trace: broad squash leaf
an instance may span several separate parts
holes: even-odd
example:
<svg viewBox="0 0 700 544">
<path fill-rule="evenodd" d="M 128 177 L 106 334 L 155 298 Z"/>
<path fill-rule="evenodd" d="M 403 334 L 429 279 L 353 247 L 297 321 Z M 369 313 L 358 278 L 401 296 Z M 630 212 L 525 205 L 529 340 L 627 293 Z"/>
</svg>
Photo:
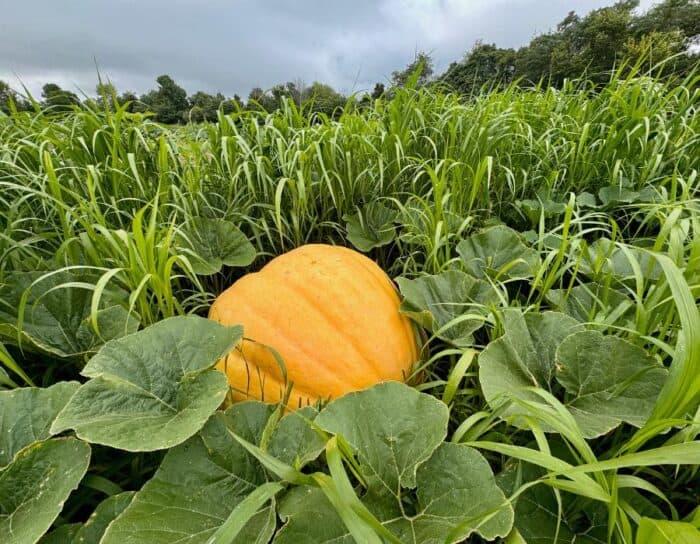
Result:
<svg viewBox="0 0 700 544">
<path fill-rule="evenodd" d="M 420 465 L 417 472 L 417 514 L 409 519 L 403 518 L 393 522 L 387 522 L 387 527 L 399 536 L 401 542 L 429 543 L 460 542 L 475 532 L 487 540 L 505 536 L 510 532 L 513 524 L 513 511 L 502 492 L 497 486 L 489 464 L 477 450 L 460 444 L 442 443 L 426 462 Z M 494 515 L 489 520 L 488 515 Z"/>
<path fill-rule="evenodd" d="M 75 537 L 82 527 L 82 523 L 73 523 L 69 524 L 65 524 L 61 525 L 47 534 L 46 534 L 40 539 L 38 544 L 74 544 L 74 539 Z"/>
<path fill-rule="evenodd" d="M 218 273 L 224 265 L 240 267 L 250 265 L 256 257 L 256 250 L 247 238 L 232 222 L 222 219 L 215 219 L 203 217 L 194 217 L 189 222 L 185 229 L 177 232 L 176 241 L 179 251 L 187 257 L 194 272 L 200 275 L 210 275 Z"/>
<path fill-rule="evenodd" d="M 556 379 L 568 392 L 567 405 L 586 437 L 591 438 L 605 433 L 624 422 L 640 427 L 647 421 L 669 372 L 658 362 L 641 348 L 615 336 L 606 336 L 596 331 L 582 331 L 571 335 L 562 342 L 556 353 Z"/>
<path fill-rule="evenodd" d="M 512 526 L 512 510 L 497 486 L 489 465 L 479 452 L 466 446 L 443 443 L 447 428 L 448 411 L 446 405 L 403 384 L 388 381 L 363 391 L 346 395 L 330 403 L 316 418 L 315 423 L 328 432 L 341 436 L 355 452 L 368 491 L 360 498 L 382 524 L 402 542 L 420 543 L 459 542 L 475 531 L 488 539 L 507 535 Z M 280 516 L 288 522 L 275 538 L 276 543 L 297 543 L 303 534 L 308 542 L 354 542 L 348 530 L 322 491 L 301 486 L 289 493 L 281 502 Z M 403 502 L 415 487 L 415 514 L 405 514 Z"/>
<path fill-rule="evenodd" d="M 89 361 L 81 374 L 92 379 L 81 386 L 54 422 L 52 432 L 73 429 L 79 437 L 91 442 L 131 451 L 149 451 L 168 448 L 181 443 L 201 429 L 207 419 L 224 400 L 229 385 L 224 374 L 212 368 L 218 359 L 230 352 L 243 336 L 242 327 L 225 327 L 213 321 L 195 316 L 169 318 L 132 335 L 109 342 Z"/>
<path fill-rule="evenodd" d="M 528 544 L 604 544 L 606 540 L 600 540 L 592 536 L 578 533 L 574 530 L 572 521 L 568 518 L 565 511 L 559 512 L 556 497 L 551 487 L 543 484 L 530 487 L 518 496 L 514 505 L 515 512 L 514 525 L 523 540 Z M 544 470 L 527 463 L 509 462 L 503 472 L 497 475 L 496 481 L 506 494 L 510 496 L 514 494 L 522 484 L 538 479 L 544 475 Z M 562 494 L 564 510 L 571 507 L 570 502 L 571 495 Z"/>
<path fill-rule="evenodd" d="M 416 471 L 419 464 L 427 459 L 445 438 L 447 430 L 448 410 L 446 405 L 434 398 L 398 382 L 386 382 L 362 391 L 348 394 L 330 403 L 316 418 L 315 424 L 331 433 L 340 435 L 357 450 L 361 464 L 366 468 L 370 486 L 398 491 L 400 487 L 414 487 L 416 483 Z"/>
<path fill-rule="evenodd" d="M 635 279 L 635 270 L 633 265 L 638 266 L 639 272 L 644 279 L 655 281 L 659 279 L 663 273 L 661 267 L 649 253 L 637 247 L 627 245 L 623 248 L 616 245 L 610 240 L 605 237 L 597 240 L 584 250 L 580 270 L 585 274 L 590 275 L 603 281 L 609 276 L 613 276 L 619 283 Z"/>
<path fill-rule="evenodd" d="M 516 201 L 516 204 L 530 220 L 531 224 L 536 225 L 542 214 L 546 218 L 558 217 L 566 211 L 566 203 L 554 201 L 549 197 L 545 195 L 541 195 L 537 200 L 532 199 L 528 199 L 520 201 Z"/>
<path fill-rule="evenodd" d="M 356 544 L 354 540 L 335 509 L 320 488 L 308 486 L 299 486 L 289 491 L 280 501 L 278 511 L 280 518 L 287 523 L 276 533 L 273 544 L 296 544 L 306 542 L 313 542 L 317 544 Z"/>
<path fill-rule="evenodd" d="M 504 395 L 540 403 L 540 397 L 524 388 L 536 387 L 553 392 L 552 381 L 555 376 L 567 393 L 561 400 L 568 408 L 587 438 L 593 438 L 609 431 L 624 421 L 640 427 L 649 416 L 668 373 L 666 369 L 638 347 L 617 337 L 607 336 L 595 331 L 584 331 L 582 325 L 570 317 L 554 312 L 538 314 L 522 314 L 520 310 L 511 309 L 503 312 L 504 335 L 488 344 L 479 358 L 479 377 L 484 395 L 489 403 L 494 404 Z M 504 416 L 525 414 L 528 410 L 512 405 L 504 412 Z M 517 426 L 521 424 L 517 418 L 512 423 Z"/>
<path fill-rule="evenodd" d="M 11 463 L 0 471 L 0 533 L 4 544 L 25 544 L 35 542 L 47 531 L 60 512 L 71 491 L 76 488 L 87 470 L 90 458 L 90 449 L 89 445 L 74 438 L 57 438 L 32 443 L 18 452 Z"/>
<path fill-rule="evenodd" d="M 291 413 L 281 419 L 274 431 L 268 445 L 268 452 L 273 456 L 286 464 L 299 468 L 318 457 L 325 448 L 325 442 L 315 430 L 311 427 L 310 422 L 314 420 L 318 413 L 314 407 L 304 407 Z"/>
<path fill-rule="evenodd" d="M 613 322 L 623 319 L 631 318 L 634 314 L 634 303 L 624 293 L 597 283 L 587 283 L 576 286 L 569 290 L 563 289 L 552 289 L 547 292 L 546 298 L 557 310 L 566 314 L 583 323 L 589 322 L 606 323 L 611 317 L 615 318 Z"/>
<path fill-rule="evenodd" d="M 479 356 L 479 379 L 486 400 L 493 405 L 505 394 L 515 397 L 541 403 L 541 398 L 523 388 L 536 387 L 548 390 L 555 371 L 555 355 L 557 347 L 569 334 L 583 329 L 582 325 L 572 318 L 561 313 L 553 312 L 523 314 L 519 309 L 508 309 L 503 311 L 503 321 L 504 335 L 490 342 Z M 525 413 L 524 409 L 512 405 L 504 412 L 506 416 Z M 519 425 L 517 419 L 513 423 Z"/>
<path fill-rule="evenodd" d="M 590 208 L 592 209 L 597 207 L 597 201 L 595 195 L 585 191 L 576 195 L 576 204 L 583 208 Z"/>
<path fill-rule="evenodd" d="M 49 274 L 42 272 L 18 272 L 7 275 L 5 284 L 0 286 L 0 340 L 9 344 L 20 344 L 25 348 L 47 353 L 61 357 L 71 357 L 94 352 L 107 341 L 135 332 L 140 324 L 136 315 L 127 311 L 122 305 L 127 298 L 127 294 L 120 291 L 104 291 L 97 312 L 98 332 L 94 329 L 90 319 L 93 292 L 92 287 L 97 279 L 94 275 L 77 274 L 66 271 Z M 27 291 L 25 304 L 22 298 Z"/>
<path fill-rule="evenodd" d="M 0 392 L 0 468 L 10 464 L 17 452 L 35 442 L 47 439 L 52 435 L 50 428 L 57 415 L 64 407 L 79 386 L 79 382 L 60 382 L 48 388 L 21 388 Z"/>
<path fill-rule="evenodd" d="M 481 231 L 472 235 L 458 244 L 457 250 L 464 264 L 466 271 L 477 278 L 484 278 L 488 277 L 502 279 L 525 279 L 533 276 L 540 262 L 539 256 L 535 250 L 526 246 L 515 231 L 504 225 L 499 225 Z"/>
<path fill-rule="evenodd" d="M 79 523 L 63 525 L 46 535 L 40 540 L 39 544 L 99 544 L 108 525 L 129 505 L 135 494 L 133 491 L 127 491 L 109 497 L 99 504 L 84 525 Z"/>
<path fill-rule="evenodd" d="M 343 217 L 346 222 L 348 240 L 360 251 L 367 252 L 374 248 L 389 244 L 395 239 L 396 233 L 394 225 L 398 215 L 396 211 L 389 208 L 380 202 L 371 202 L 356 213 L 351 215 L 347 214 Z"/>
<path fill-rule="evenodd" d="M 490 306 L 499 304 L 500 299 L 493 287 L 486 281 L 477 279 L 461 271 L 451 270 L 439 274 L 419 277 L 413 280 L 401 277 L 396 279 L 404 299 L 399 310 L 440 338 L 456 345 L 463 346 L 471 345 L 473 341 L 472 333 L 482 327 Z M 450 325 L 453 320 L 458 320 Z"/>
<path fill-rule="evenodd" d="M 100 544 L 169 544 L 173 542 L 204 543 L 225 523 L 232 510 L 268 479 L 266 471 L 250 453 L 234 439 L 233 433 L 256 445 L 261 440 L 265 427 L 274 407 L 255 401 L 236 403 L 226 411 L 214 414 L 199 433 L 184 443 L 168 451 L 155 476 L 138 491 L 130 504 L 118 518 L 109 525 Z M 246 525 L 233 542 L 240 543 L 264 543 L 269 541 L 275 528 L 275 520 L 269 506 L 260 510 Z"/>
<path fill-rule="evenodd" d="M 599 190 L 598 195 L 604 207 L 610 207 L 628 204 L 653 202 L 658 199 L 658 195 L 654 188 L 650 186 L 644 187 L 640 192 L 621 185 L 612 185 L 603 187 Z"/>
</svg>

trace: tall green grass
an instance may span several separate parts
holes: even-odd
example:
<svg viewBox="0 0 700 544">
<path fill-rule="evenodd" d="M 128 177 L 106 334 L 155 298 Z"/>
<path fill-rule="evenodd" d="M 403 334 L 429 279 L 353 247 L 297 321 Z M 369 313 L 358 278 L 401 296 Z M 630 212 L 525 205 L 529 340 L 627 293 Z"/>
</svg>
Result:
<svg viewBox="0 0 700 544">
<path fill-rule="evenodd" d="M 566 82 L 562 89 L 513 87 L 463 98 L 424 89 L 399 89 L 392 100 L 378 99 L 369 108 L 350 107 L 336 120 L 310 116 L 290 102 L 274 113 L 238 111 L 208 125 L 167 128 L 121 109 L 84 108 L 67 115 L 36 111 L 0 118 L 0 285 L 15 271 L 85 268 L 98 273 L 92 289 L 97 299 L 108 285 L 129 293 L 124 306 L 138 314 L 143 325 L 177 314 L 206 311 L 208 304 L 244 270 L 226 267 L 214 276 L 198 276 L 176 242 L 178 232 L 194 217 L 224 218 L 236 224 L 257 248 L 256 268 L 275 255 L 307 242 L 348 243 L 345 218 L 378 201 L 396 212 L 395 241 L 371 253 L 392 276 L 437 273 L 455 266 L 457 242 L 474 230 L 498 221 L 522 232 L 543 262 L 531 283 L 498 283 L 503 304 L 544 311 L 553 289 L 569 293 L 592 275 L 600 285 L 610 288 L 614 280 L 608 268 L 614 253 L 628 272 L 619 287 L 631 302 L 604 314 L 591 307 L 590 326 L 640 345 L 671 368 L 671 377 L 648 424 L 636 432 L 625 426 L 590 444 L 553 397 L 532 406 L 529 430 L 510 428 L 485 404 L 477 381 L 475 352 L 502 333 L 496 308 L 469 351 L 456 350 L 434 338 L 423 368 L 427 377 L 419 388 L 442 397 L 451 407 L 452 439 L 484 449 L 497 469 L 513 458 L 542 467 L 546 474 L 537 482 L 576 497 L 580 507 L 599 500 L 606 507 L 608 540 L 630 543 L 637 511 L 618 497 L 619 487 L 642 489 L 673 518 L 693 507 L 692 489 L 699 484 L 697 467 L 685 465 L 686 448 L 698 434 L 697 411 L 700 398 L 700 185 L 697 172 L 700 161 L 700 77 L 694 75 L 670 85 L 637 73 L 615 74 L 605 88 L 594 91 L 585 81 Z M 0 360 L 15 382 L 45 384 L 54 365 L 0 345 Z M 542 427 L 558 429 L 557 444 L 552 446 Z M 600 194 L 617 189 L 617 198 L 605 203 Z M 551 452 L 564 448 L 568 453 L 565 460 Z"/>
</svg>

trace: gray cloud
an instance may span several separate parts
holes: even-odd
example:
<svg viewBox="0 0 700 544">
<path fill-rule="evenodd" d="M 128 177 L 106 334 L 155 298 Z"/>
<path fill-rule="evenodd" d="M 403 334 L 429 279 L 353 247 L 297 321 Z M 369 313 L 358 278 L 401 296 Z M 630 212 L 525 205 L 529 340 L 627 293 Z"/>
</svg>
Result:
<svg viewBox="0 0 700 544">
<path fill-rule="evenodd" d="M 93 93 L 96 80 L 95 58 L 102 74 L 109 77 L 119 89 L 142 92 L 155 86 L 155 77 L 167 72 L 191 93 L 199 89 L 245 96 L 254 85 L 266 88 L 280 82 L 300 79 L 308 83 L 317 80 L 327 82 L 345 93 L 373 87 L 374 82 L 388 80 L 392 71 L 410 62 L 416 49 L 430 51 L 440 72 L 452 61 L 461 58 L 477 39 L 512 48 L 526 43 L 535 35 L 552 29 L 571 9 L 583 14 L 612 0 L 366 0 L 342 1 L 333 0 L 145 0 L 72 0 L 31 0 L 4 7 L 0 21 L 0 78 L 18 86 L 16 75 L 37 95 L 42 84 L 50 80 L 69 88 Z M 648 7 L 652 0 L 644 0 L 641 7 Z"/>
</svg>

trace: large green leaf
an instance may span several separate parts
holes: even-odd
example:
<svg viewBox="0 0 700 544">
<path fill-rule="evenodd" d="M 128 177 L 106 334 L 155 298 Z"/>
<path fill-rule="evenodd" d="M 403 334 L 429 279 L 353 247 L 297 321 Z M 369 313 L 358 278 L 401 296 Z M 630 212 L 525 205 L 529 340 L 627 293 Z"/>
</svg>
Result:
<svg viewBox="0 0 700 544">
<path fill-rule="evenodd" d="M 658 199 L 658 195 L 656 191 L 653 187 L 649 186 L 644 187 L 640 192 L 621 185 L 612 185 L 603 187 L 599 190 L 598 195 L 604 207 L 618 206 L 628 204 L 653 202 Z"/>
<path fill-rule="evenodd" d="M 516 204 L 530 220 L 531 224 L 536 225 L 542 215 L 546 218 L 558 217 L 566 211 L 566 203 L 553 200 L 545 194 L 541 194 L 537 199 L 528 199 L 520 201 L 516 201 Z"/>
<path fill-rule="evenodd" d="M 684 522 L 661 520 L 646 518 L 642 518 L 639 523 L 635 544 L 696 544 L 700 543 L 700 531 L 690 523 Z"/>
<path fill-rule="evenodd" d="M 59 513 L 72 490 L 76 488 L 88 468 L 90 457 L 90 449 L 89 445 L 74 438 L 60 438 L 36 442 L 19 451 L 12 462 L 0 471 L 0 533 L 4 544 L 26 544 L 36 542 L 49 528 Z"/>
<path fill-rule="evenodd" d="M 8 391 L 0 392 L 0 468 L 10 463 L 18 451 L 35 442 L 49 438 L 52 434 L 49 429 L 57 415 L 64 407 L 79 386 L 79 382 L 60 382 L 48 388 L 21 388 Z"/>
<path fill-rule="evenodd" d="M 658 280 L 662 274 L 662 268 L 652 255 L 640 248 L 628 245 L 623 248 L 606 238 L 599 238 L 582 252 L 583 256 L 580 267 L 581 272 L 597 278 L 602 282 L 606 280 L 609 275 L 619 282 L 635 279 L 635 267 L 638 267 L 638 271 L 642 278 L 654 281 Z"/>
<path fill-rule="evenodd" d="M 280 500 L 278 511 L 279 517 L 287 523 L 276 533 L 273 544 L 297 544 L 307 542 L 314 542 L 314 544 L 355 544 L 354 540 L 338 514 L 321 489 L 308 486 L 301 486 L 293 489 Z"/>
<path fill-rule="evenodd" d="M 398 213 L 380 202 L 371 202 L 356 213 L 351 215 L 345 214 L 344 219 L 347 223 L 347 239 L 360 251 L 367 252 L 374 248 L 388 244 L 393 241 L 396 235 L 394 224 L 397 218 Z"/>
<path fill-rule="evenodd" d="M 65 524 L 58 527 L 49 533 L 45 534 L 39 541 L 39 544 L 74 544 L 74 539 L 82 527 L 82 523 L 72 523 L 70 524 Z"/>
<path fill-rule="evenodd" d="M 490 342 L 479 357 L 479 378 L 484 395 L 488 402 L 495 405 L 504 394 L 519 398 L 536 402 L 542 401 L 537 395 L 523 389 L 529 387 L 537 387 L 548 390 L 554 374 L 556 349 L 567 336 L 576 331 L 584 329 L 582 325 L 572 318 L 558 312 L 530 313 L 524 314 L 518 309 L 508 309 L 503 312 L 503 323 L 504 335 Z M 511 405 L 504 415 L 523 414 L 524 409 Z"/>
<path fill-rule="evenodd" d="M 225 327 L 211 320 L 193 316 L 166 319 L 135 334 L 109 342 L 89 361 L 82 374 L 92 379 L 81 386 L 54 422 L 52 432 L 59 432 L 66 429 L 74 429 L 79 437 L 88 441 L 131 451 L 149 451 L 168 448 L 181 443 L 201 429 L 209 416 L 224 400 L 229 385 L 224 374 L 212 368 L 218 359 L 230 352 L 242 337 L 242 327 Z"/>
<path fill-rule="evenodd" d="M 398 493 L 400 487 L 414 487 L 416 483 L 416 471 L 419 464 L 428 459 L 446 436 L 448 415 L 447 406 L 432 396 L 422 394 L 406 385 L 396 382 L 385 382 L 363 391 L 348 394 L 332 402 L 317 416 L 315 423 L 328 432 L 340 435 L 358 452 L 359 459 L 372 486 L 384 488 L 393 493 Z"/>
<path fill-rule="evenodd" d="M 318 433 L 312 428 L 311 423 L 318 413 L 314 407 L 304 407 L 283 417 L 275 429 L 268 445 L 268 452 L 273 456 L 286 464 L 299 468 L 318 457 L 325 447 L 325 442 Z"/>
<path fill-rule="evenodd" d="M 135 492 L 130 491 L 120 493 L 112 496 L 106 499 L 99 504 L 86 522 L 77 532 L 73 540 L 73 544 L 99 544 L 109 524 L 124 511 L 134 498 Z"/>
<path fill-rule="evenodd" d="M 121 306 L 128 297 L 124 292 L 105 290 L 102 295 L 96 318 L 99 334 L 94 328 L 90 318 L 93 286 L 97 278 L 93 275 L 77 274 L 66 271 L 49 274 L 41 272 L 20 272 L 9 274 L 4 285 L 0 284 L 0 340 L 12 344 L 21 343 L 23 347 L 63 357 L 75 356 L 96 351 L 105 342 L 136 331 L 139 325 L 138 317 Z M 24 291 L 28 293 L 23 304 Z"/>
<path fill-rule="evenodd" d="M 475 531 L 488 540 L 508 534 L 513 524 L 513 510 L 506 503 L 505 495 L 497 486 L 489 465 L 480 453 L 473 449 L 462 445 L 443 443 L 433 453 L 429 459 L 418 467 L 416 479 L 417 486 L 416 490 L 415 513 L 404 515 L 398 504 L 393 516 L 381 516 L 382 525 L 391 531 L 400 542 L 419 544 L 442 544 L 446 542 L 459 542 Z M 279 511 L 280 516 L 286 523 L 273 540 L 275 544 L 294 544 L 298 542 L 331 543 L 351 543 L 355 542 L 339 515 L 320 489 L 304 486 L 292 490 L 281 500 Z M 371 507 L 372 498 L 368 495 L 362 499 Z M 404 500 L 408 497 L 408 491 L 403 491 Z"/>
<path fill-rule="evenodd" d="M 498 225 L 472 235 L 458 244 L 457 250 L 464 264 L 466 271 L 478 278 L 491 277 L 501 279 L 522 279 L 532 277 L 540 263 L 539 257 L 536 251 L 524 245 L 520 237 L 515 231 L 503 225 Z"/>
<path fill-rule="evenodd" d="M 179 251 L 187 257 L 195 274 L 210 275 L 218 273 L 224 265 L 241 267 L 251 264 L 256 256 L 256 250 L 244 234 L 231 221 L 202 217 L 194 217 L 189 222 L 186 228 L 178 232 L 176 239 Z"/>
<path fill-rule="evenodd" d="M 429 543 L 460 542 L 474 531 L 488 540 L 506 536 L 513 526 L 513 510 L 507 502 L 503 493 L 497 486 L 489 464 L 477 450 L 463 445 L 444 443 L 439 446 L 429 460 L 419 466 L 417 474 L 417 515 L 388 522 L 387 527 L 397 534 L 402 542 Z M 491 518 L 485 517 L 494 514 Z"/>
<path fill-rule="evenodd" d="M 404 299 L 401 305 L 401 312 L 410 317 L 415 321 L 441 338 L 456 345 L 465 346 L 471 345 L 473 341 L 472 333 L 482 326 L 491 306 L 499 303 L 498 294 L 488 282 L 477 279 L 461 271 L 451 270 L 439 274 L 419 277 L 413 280 L 401 277 L 396 280 Z M 454 320 L 454 324 L 447 325 Z"/>
<path fill-rule="evenodd" d="M 273 407 L 257 402 L 242 402 L 234 405 L 224 412 L 218 412 L 211 417 L 200 433 L 168 452 L 154 477 L 137 492 L 132 502 L 117 519 L 109 525 L 101 544 L 140 544 L 205 543 L 226 521 L 231 511 L 259 486 L 267 482 L 267 473 L 254 457 L 234 439 L 233 433 L 252 443 L 260 441 Z M 238 543 L 267 542 L 273 533 L 275 524 L 269 507 L 263 509 L 250 520 L 234 541 Z"/>
<path fill-rule="evenodd" d="M 658 362 L 641 348 L 617 337 L 604 335 L 596 331 L 580 331 L 566 338 L 557 349 L 556 380 L 563 385 L 569 395 L 567 406 L 587 437 L 594 437 L 605 433 L 624 422 L 640 427 L 647 421 L 669 372 Z"/>
<path fill-rule="evenodd" d="M 634 304 L 624 293 L 597 283 L 587 283 L 576 286 L 569 290 L 563 289 L 550 289 L 545 297 L 556 309 L 572 317 L 581 322 L 605 322 L 614 316 L 615 320 L 631 318 L 634 314 Z"/>
<path fill-rule="evenodd" d="M 363 391 L 346 395 L 330 403 L 316 418 L 315 423 L 328 432 L 342 437 L 356 454 L 362 476 L 367 488 L 360 500 L 400 542 L 422 543 L 457 542 L 476 532 L 487 538 L 506 535 L 512 527 L 512 512 L 495 480 L 488 463 L 476 450 L 462 445 L 443 443 L 447 427 L 448 412 L 446 405 L 403 384 L 388 381 Z M 291 491 L 281 502 L 279 515 L 288 522 L 275 539 L 277 543 L 299 542 L 304 534 L 307 542 L 353 542 L 348 529 L 323 493 L 308 486 Z M 406 512 L 406 501 L 413 501 L 415 512 Z"/>
<path fill-rule="evenodd" d="M 552 488 L 544 484 L 540 484 L 529 488 L 517 496 L 514 507 L 515 511 L 514 525 L 527 544 L 604 544 L 605 540 L 599 540 L 590 535 L 578 533 L 573 528 L 574 524 L 567 514 L 567 509 L 576 515 L 576 510 L 571 503 L 572 495 L 562 494 L 564 504 L 560 513 L 556 497 Z M 537 479 L 544 475 L 544 470 L 526 463 L 517 463 L 509 462 L 503 472 L 497 475 L 496 480 L 507 495 L 512 495 L 518 490 L 519 486 Z"/>
</svg>

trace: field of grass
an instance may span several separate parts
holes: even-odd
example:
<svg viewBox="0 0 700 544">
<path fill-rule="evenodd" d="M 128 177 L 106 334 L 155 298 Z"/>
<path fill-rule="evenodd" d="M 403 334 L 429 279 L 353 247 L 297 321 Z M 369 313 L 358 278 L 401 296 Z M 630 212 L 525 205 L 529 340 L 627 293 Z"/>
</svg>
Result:
<svg viewBox="0 0 700 544">
<path fill-rule="evenodd" d="M 614 77 L 602 90 L 574 81 L 561 89 L 512 87 L 466 99 L 426 90 L 405 89 L 365 110 L 348 110 L 337 120 L 308 115 L 291 104 L 272 114 L 244 111 L 220 117 L 217 124 L 169 128 L 123 111 L 33 112 L 0 117 L 0 389 L 0 533 L 12 543 L 61 543 L 398 542 L 657 543 L 700 542 L 700 180 L 700 76 L 672 84 L 634 75 Z M 225 396 L 212 365 L 239 340 L 241 332 L 202 318 L 215 298 L 238 278 L 292 248 L 314 242 L 346 245 L 367 254 L 397 282 L 404 310 L 425 332 L 425 346 L 409 386 L 386 383 L 329 404 L 292 413 L 253 400 L 217 410 Z M 171 337 L 186 343 L 194 358 L 180 375 L 173 376 Z"/>
</svg>

